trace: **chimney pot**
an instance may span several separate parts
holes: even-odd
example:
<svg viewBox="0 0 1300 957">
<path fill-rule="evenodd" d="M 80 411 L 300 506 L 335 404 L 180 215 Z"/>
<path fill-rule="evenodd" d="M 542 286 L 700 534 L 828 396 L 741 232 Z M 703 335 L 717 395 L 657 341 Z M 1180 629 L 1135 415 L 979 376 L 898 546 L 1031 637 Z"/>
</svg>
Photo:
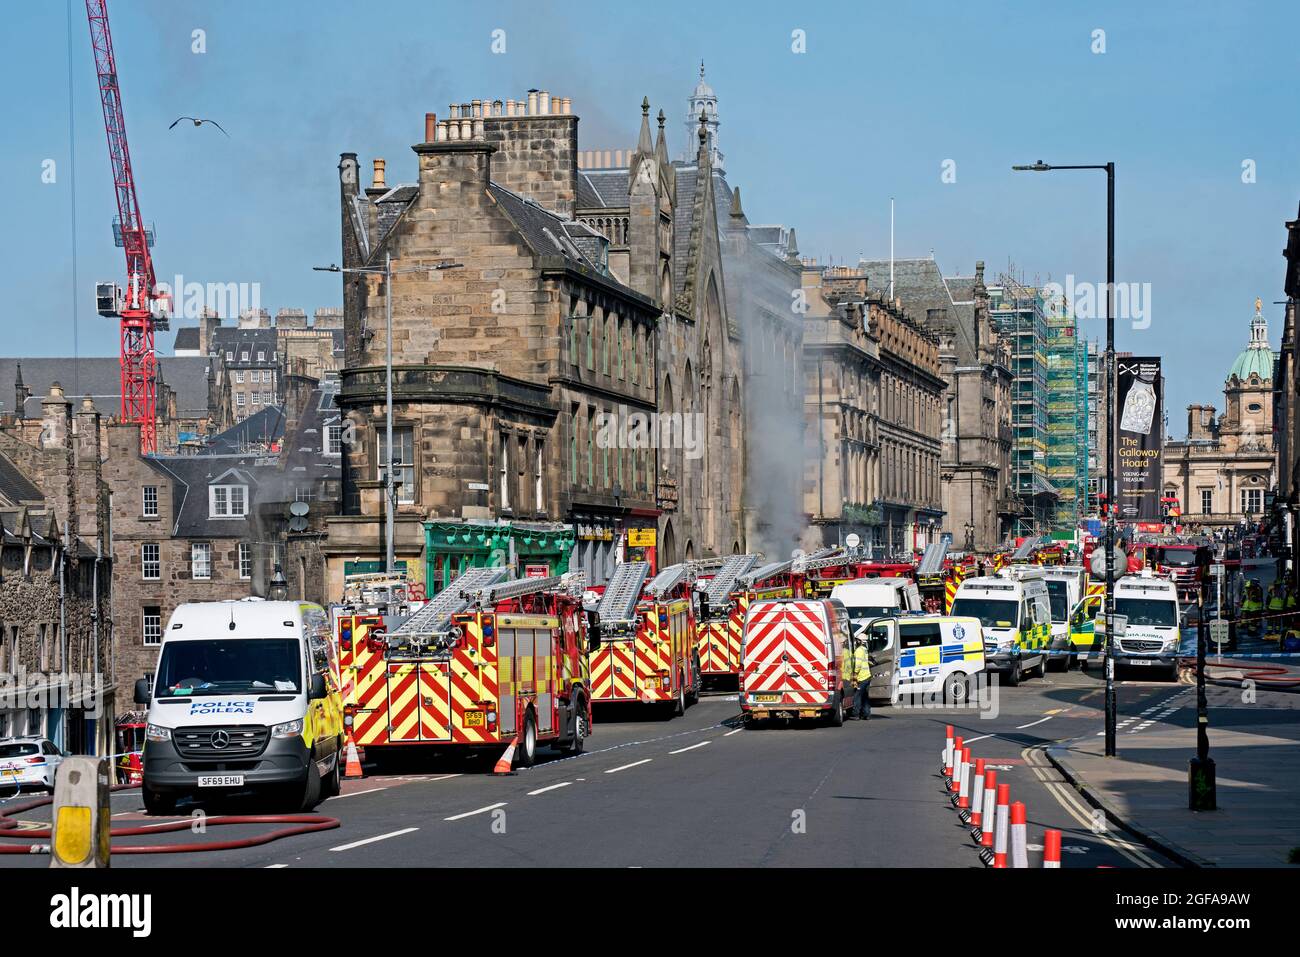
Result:
<svg viewBox="0 0 1300 957">
<path fill-rule="evenodd" d="M 476 99 L 471 102 L 472 117 L 477 118 L 482 117 L 482 108 L 483 100 Z"/>
<path fill-rule="evenodd" d="M 515 100 L 509 97 L 506 101 L 506 116 L 511 117 L 515 116 Z"/>
<path fill-rule="evenodd" d="M 468 112 L 462 115 L 460 123 L 460 133 L 459 138 L 463 140 L 468 140 L 472 138 L 473 134 L 473 121 L 468 116 Z"/>
<path fill-rule="evenodd" d="M 437 137 L 438 124 L 437 122 L 436 113 L 428 112 L 425 115 L 425 142 L 433 142 Z"/>
<path fill-rule="evenodd" d="M 571 98 L 566 97 L 562 99 L 561 112 L 565 115 L 571 115 Z"/>
<path fill-rule="evenodd" d="M 497 99 L 493 101 L 493 111 L 492 115 L 498 117 L 502 116 L 502 111 L 503 103 L 501 99 Z"/>
<path fill-rule="evenodd" d="M 459 105 L 454 103 L 449 105 L 449 117 L 454 118 L 459 118 Z"/>
<path fill-rule="evenodd" d="M 376 158 L 373 162 L 373 174 L 372 189 L 386 189 L 385 171 L 386 167 L 386 161 L 382 158 Z"/>
<path fill-rule="evenodd" d="M 549 92 L 543 90 L 539 92 L 538 103 L 538 107 L 540 115 L 549 115 L 551 101 Z"/>
<path fill-rule="evenodd" d="M 460 139 L 460 120 L 449 121 L 448 122 L 448 133 L 447 138 L 454 141 Z"/>
<path fill-rule="evenodd" d="M 538 106 L 538 90 L 529 90 L 527 96 L 527 115 L 531 116 L 536 115 Z"/>
<path fill-rule="evenodd" d="M 483 140 L 485 135 L 484 126 L 484 121 L 481 116 L 474 119 L 473 124 L 473 137 L 478 140 Z"/>
<path fill-rule="evenodd" d="M 437 124 L 436 137 L 437 141 L 441 142 L 447 140 L 448 136 L 447 132 L 449 121 L 442 121 Z"/>
</svg>

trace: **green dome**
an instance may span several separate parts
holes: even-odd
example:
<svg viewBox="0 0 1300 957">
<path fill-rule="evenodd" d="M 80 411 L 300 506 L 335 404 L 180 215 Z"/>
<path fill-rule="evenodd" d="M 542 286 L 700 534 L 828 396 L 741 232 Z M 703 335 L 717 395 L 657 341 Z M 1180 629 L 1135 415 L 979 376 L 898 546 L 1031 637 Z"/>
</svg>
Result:
<svg viewBox="0 0 1300 957">
<path fill-rule="evenodd" d="M 1271 380 L 1273 373 L 1274 356 L 1271 348 L 1261 348 L 1253 346 L 1245 349 L 1237 356 L 1229 374 L 1229 378 L 1236 376 L 1238 380 L 1243 382 L 1247 381 L 1252 373 L 1257 374 L 1261 380 Z"/>
</svg>

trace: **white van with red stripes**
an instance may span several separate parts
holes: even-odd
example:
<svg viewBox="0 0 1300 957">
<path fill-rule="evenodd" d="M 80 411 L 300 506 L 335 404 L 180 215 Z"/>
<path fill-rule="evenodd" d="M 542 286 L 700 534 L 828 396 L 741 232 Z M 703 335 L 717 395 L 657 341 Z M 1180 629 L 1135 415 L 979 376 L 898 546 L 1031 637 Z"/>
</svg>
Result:
<svg viewBox="0 0 1300 957">
<path fill-rule="evenodd" d="M 849 616 L 842 602 L 834 599 L 774 599 L 752 603 L 746 614 L 742 635 L 739 701 L 746 725 L 764 718 L 825 718 L 832 726 L 841 726 L 857 688 L 847 672 L 856 640 L 851 633 Z M 884 627 L 897 629 L 895 619 L 882 621 Z"/>
</svg>

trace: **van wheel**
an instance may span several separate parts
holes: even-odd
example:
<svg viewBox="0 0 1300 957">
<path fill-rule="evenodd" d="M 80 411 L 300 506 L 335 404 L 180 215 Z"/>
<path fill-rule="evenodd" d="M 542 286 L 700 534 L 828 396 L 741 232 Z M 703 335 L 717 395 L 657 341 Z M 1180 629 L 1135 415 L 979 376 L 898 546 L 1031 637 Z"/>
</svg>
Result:
<svg viewBox="0 0 1300 957">
<path fill-rule="evenodd" d="M 834 703 L 829 715 L 828 721 L 831 727 L 842 727 L 845 719 L 844 705 L 842 695 L 837 692 Z"/>
<path fill-rule="evenodd" d="M 152 816 L 161 816 L 168 815 L 174 812 L 177 801 L 177 795 L 173 793 L 166 793 L 153 790 L 146 786 L 142 786 L 142 794 L 144 806 L 147 813 Z"/>
<path fill-rule="evenodd" d="M 529 768 L 534 765 L 536 758 L 536 748 L 537 744 L 535 720 L 531 710 L 526 713 L 525 724 L 520 745 L 516 754 L 516 767 Z"/>
<path fill-rule="evenodd" d="M 313 810 L 322 799 L 323 781 L 314 761 L 309 760 L 305 782 L 296 790 L 290 792 L 287 803 L 292 812 L 308 812 Z"/>
<path fill-rule="evenodd" d="M 968 676 L 963 672 L 958 671 L 952 673 L 944 683 L 944 700 L 956 704 L 965 704 L 969 694 Z"/>
<path fill-rule="evenodd" d="M 337 797 L 341 792 L 342 771 L 341 764 L 343 757 L 342 749 L 336 751 L 332 770 L 323 782 L 324 797 Z"/>
<path fill-rule="evenodd" d="M 687 707 L 685 695 L 685 684 L 684 675 L 679 675 L 679 685 L 677 695 L 673 703 L 671 713 L 673 717 L 679 717 L 684 715 Z"/>
<path fill-rule="evenodd" d="M 1034 676 L 1038 678 L 1045 678 L 1047 672 L 1048 656 L 1045 650 L 1040 653 L 1039 663 L 1034 670 Z"/>
<path fill-rule="evenodd" d="M 702 674 L 698 654 L 693 656 L 691 665 L 692 681 L 691 690 L 688 697 L 687 704 L 692 705 L 699 703 L 702 686 Z"/>
<path fill-rule="evenodd" d="M 1008 674 L 1008 685 L 1012 687 L 1017 687 L 1021 682 L 1023 675 L 1021 660 L 1018 657 L 1014 659 L 1011 669 Z"/>
</svg>

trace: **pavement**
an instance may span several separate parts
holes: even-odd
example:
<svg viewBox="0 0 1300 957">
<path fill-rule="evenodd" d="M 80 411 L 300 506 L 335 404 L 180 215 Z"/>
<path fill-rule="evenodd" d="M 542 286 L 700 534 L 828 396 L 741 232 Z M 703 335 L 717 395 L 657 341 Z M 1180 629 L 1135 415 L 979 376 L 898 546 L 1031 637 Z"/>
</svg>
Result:
<svg viewBox="0 0 1300 957">
<path fill-rule="evenodd" d="M 1197 867 L 1286 867 L 1292 848 L 1300 848 L 1300 700 L 1293 694 L 1238 683 L 1207 687 L 1210 754 L 1216 765 L 1218 810 L 1194 813 L 1188 809 L 1188 761 L 1196 752 L 1196 687 L 1182 684 L 1136 715 L 1122 713 L 1118 728 L 1116 758 L 1104 757 L 1104 737 L 1095 732 L 1047 748 L 1048 759 L 1092 805 L 1103 810 L 1108 818 L 1183 865 Z"/>
</svg>

